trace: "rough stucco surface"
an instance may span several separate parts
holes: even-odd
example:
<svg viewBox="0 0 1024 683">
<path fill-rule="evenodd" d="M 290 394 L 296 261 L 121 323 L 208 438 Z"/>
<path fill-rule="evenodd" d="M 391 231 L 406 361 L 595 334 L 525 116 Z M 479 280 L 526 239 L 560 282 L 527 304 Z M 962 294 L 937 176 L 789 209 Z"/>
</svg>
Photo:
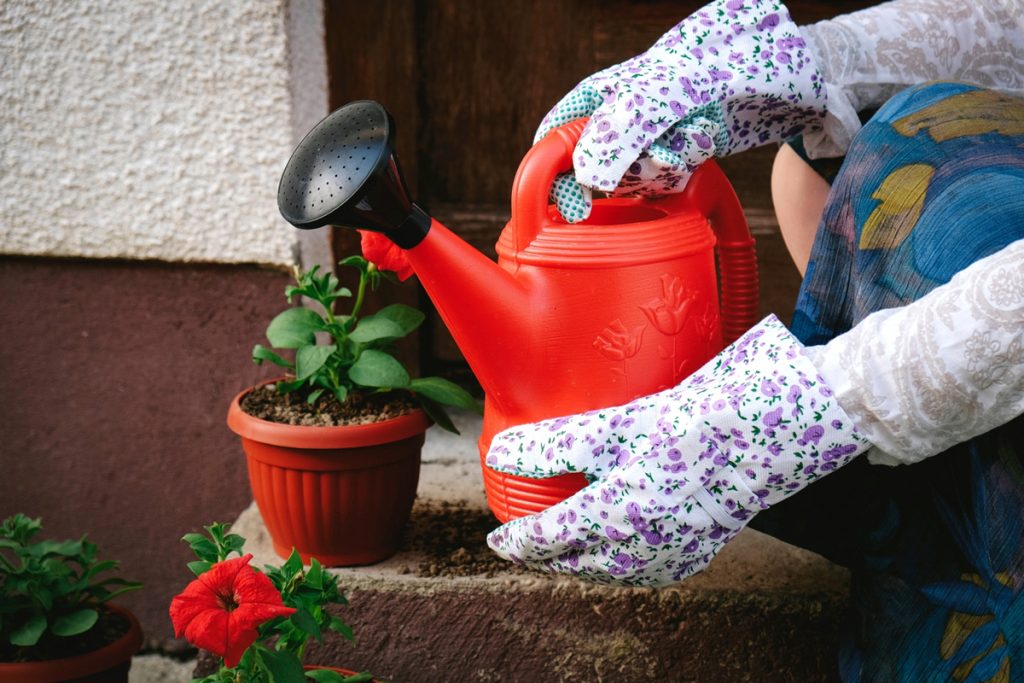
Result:
<svg viewBox="0 0 1024 683">
<path fill-rule="evenodd" d="M 11 254 L 282 264 L 293 263 L 298 233 L 282 221 L 276 208 L 276 183 L 293 144 L 286 0 L 168 3 L 151 0 L 83 0 L 71 4 L 44 0 L 6 0 L 0 4 L 0 251 Z"/>
</svg>

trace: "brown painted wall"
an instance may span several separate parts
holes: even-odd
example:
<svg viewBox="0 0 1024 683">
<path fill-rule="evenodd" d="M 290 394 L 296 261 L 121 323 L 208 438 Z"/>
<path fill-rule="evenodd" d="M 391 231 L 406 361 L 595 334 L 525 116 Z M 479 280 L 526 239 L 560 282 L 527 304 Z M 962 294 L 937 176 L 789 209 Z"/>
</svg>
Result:
<svg viewBox="0 0 1024 683">
<path fill-rule="evenodd" d="M 43 517 L 45 535 L 62 538 L 86 534 L 100 546 L 103 557 L 122 560 L 123 576 L 145 582 L 145 589 L 121 600 L 138 614 L 152 645 L 172 636 L 165 607 L 191 576 L 183 563 L 193 558 L 178 538 L 210 521 L 233 521 L 251 499 L 241 448 L 223 422 L 232 395 L 273 371 L 252 365 L 248 352 L 262 337 L 267 321 L 283 307 L 287 273 L 257 267 L 201 266 L 36 259 L 2 259 L 0 269 L 0 517 L 19 512 Z"/>
</svg>

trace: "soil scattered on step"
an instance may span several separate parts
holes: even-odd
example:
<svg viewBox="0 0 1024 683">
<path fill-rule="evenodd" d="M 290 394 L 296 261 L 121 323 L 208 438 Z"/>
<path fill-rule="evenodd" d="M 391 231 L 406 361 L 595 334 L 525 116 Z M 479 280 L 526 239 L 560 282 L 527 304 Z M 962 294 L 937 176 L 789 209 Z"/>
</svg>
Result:
<svg viewBox="0 0 1024 683">
<path fill-rule="evenodd" d="M 483 575 L 491 577 L 500 572 L 524 573 L 528 570 L 499 557 L 487 546 L 486 537 L 488 533 L 499 526 L 500 522 L 488 511 L 470 507 L 464 502 L 417 501 L 407 526 L 404 547 L 412 551 L 424 554 L 427 558 L 415 568 L 407 567 L 406 571 L 421 577 L 459 577 Z"/>
<path fill-rule="evenodd" d="M 332 395 L 325 394 L 312 404 L 307 403 L 305 398 L 298 393 L 280 394 L 274 382 L 249 391 L 241 400 L 241 408 L 245 413 L 264 420 L 284 424 L 314 426 L 334 426 L 368 424 L 394 418 L 412 411 L 417 407 L 413 398 L 405 392 L 370 393 L 352 392 L 343 404 Z"/>
</svg>

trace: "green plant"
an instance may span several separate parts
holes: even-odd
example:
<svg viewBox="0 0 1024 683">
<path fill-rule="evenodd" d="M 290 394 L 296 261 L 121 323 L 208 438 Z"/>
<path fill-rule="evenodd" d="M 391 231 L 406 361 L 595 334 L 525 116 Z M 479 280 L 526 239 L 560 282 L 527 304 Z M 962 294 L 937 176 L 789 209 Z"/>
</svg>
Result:
<svg viewBox="0 0 1024 683">
<path fill-rule="evenodd" d="M 140 588 L 141 584 L 118 578 L 101 578 L 101 574 L 117 569 L 118 561 L 97 559 L 98 547 L 83 536 L 80 540 L 33 540 L 41 528 L 40 518 L 32 519 L 19 513 L 4 520 L 0 529 L 0 638 L 14 647 L 32 648 L 48 637 L 67 638 L 86 633 L 98 622 L 100 605 L 118 595 Z"/>
<path fill-rule="evenodd" d="M 257 343 L 252 352 L 252 359 L 258 364 L 269 361 L 292 372 L 293 376 L 276 384 L 281 393 L 301 392 L 309 403 L 314 403 L 327 393 L 343 404 L 354 389 L 374 391 L 407 390 L 413 394 L 428 415 L 441 427 L 457 433 L 442 405 L 449 405 L 480 411 L 479 404 L 470 394 L 450 381 L 436 377 L 411 379 L 405 367 L 392 355 L 394 342 L 416 330 L 424 320 L 424 313 L 403 304 L 391 304 L 370 315 L 360 316 L 366 289 L 376 290 L 383 278 L 392 276 L 360 256 L 351 256 L 340 261 L 340 265 L 358 268 L 360 278 L 353 305 L 348 314 L 337 314 L 334 310 L 336 301 L 353 296 L 332 273 L 319 274 L 317 265 L 308 271 L 294 270 L 295 284 L 287 286 L 285 294 L 290 304 L 294 296 L 302 296 L 319 304 L 320 311 L 299 306 L 287 309 L 275 317 L 267 327 L 266 337 L 274 349 L 294 349 L 294 362 Z"/>
<path fill-rule="evenodd" d="M 328 670 L 303 671 L 302 661 L 310 641 L 323 642 L 324 634 L 331 630 L 350 640 L 355 640 L 351 630 L 341 619 L 327 612 L 327 605 L 348 603 L 337 584 L 337 577 L 327 572 L 314 557 L 306 570 L 295 550 L 281 567 L 267 566 L 260 572 L 249 564 L 252 554 L 242 555 L 244 539 L 236 534 L 229 534 L 227 524 L 213 524 L 206 527 L 207 535 L 192 532 L 183 537 L 199 559 L 187 565 L 198 576 L 171 603 L 170 614 L 177 636 L 185 636 L 193 645 L 206 649 L 223 658 L 223 664 L 217 673 L 198 680 L 202 683 L 303 683 L 312 679 L 320 683 L 354 683 L 373 680 L 369 674 L 346 677 Z"/>
</svg>

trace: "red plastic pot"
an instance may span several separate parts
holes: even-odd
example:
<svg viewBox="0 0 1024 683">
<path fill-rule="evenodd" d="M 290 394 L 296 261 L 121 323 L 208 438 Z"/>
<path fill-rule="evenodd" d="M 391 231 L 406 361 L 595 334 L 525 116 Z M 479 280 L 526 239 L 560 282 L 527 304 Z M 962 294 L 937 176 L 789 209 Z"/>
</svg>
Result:
<svg viewBox="0 0 1024 683">
<path fill-rule="evenodd" d="M 138 620 L 129 610 L 107 603 L 106 608 L 129 622 L 129 630 L 117 640 L 99 649 L 79 655 L 59 659 L 34 662 L 0 663 L 0 683 L 51 683 L 62 682 L 85 683 L 127 683 L 132 657 L 142 646 L 142 633 Z"/>
<path fill-rule="evenodd" d="M 327 566 L 348 566 L 374 564 L 395 554 L 415 497 L 420 467 L 420 453 L 430 421 L 421 410 L 381 422 L 354 426 L 324 427 L 288 425 L 266 421 L 244 413 L 239 402 L 248 390 L 236 396 L 229 409 L 227 424 L 240 437 L 246 454 L 252 493 L 273 541 L 275 552 L 285 559 L 294 547 L 307 564 L 313 556 Z"/>
</svg>

